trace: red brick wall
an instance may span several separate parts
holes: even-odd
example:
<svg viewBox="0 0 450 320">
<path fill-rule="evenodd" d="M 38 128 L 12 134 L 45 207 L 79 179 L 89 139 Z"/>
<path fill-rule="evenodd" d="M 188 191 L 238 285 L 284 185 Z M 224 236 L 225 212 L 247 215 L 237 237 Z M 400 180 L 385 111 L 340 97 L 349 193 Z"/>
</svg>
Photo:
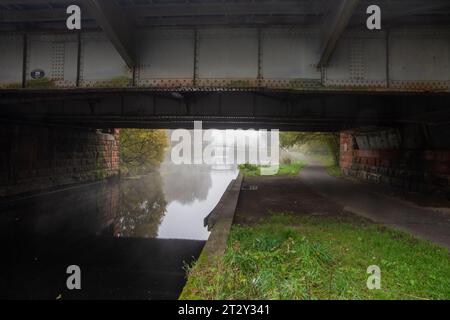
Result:
<svg viewBox="0 0 450 320">
<path fill-rule="evenodd" d="M 450 150 L 414 150 L 392 149 L 361 150 L 356 148 L 345 148 L 345 144 L 353 146 L 354 139 L 350 133 L 341 133 L 341 152 L 340 163 L 341 169 L 344 174 L 370 181 L 381 183 L 385 183 L 396 187 L 400 187 L 411 191 L 434 192 L 441 192 L 446 194 L 450 194 Z"/>
<path fill-rule="evenodd" d="M 7 125 L 0 128 L 0 197 L 5 197 L 28 193 L 32 193 L 74 184 L 93 181 L 114 176 L 119 173 L 119 151 L 118 130 L 114 131 L 114 134 L 102 133 L 96 130 L 50 127 L 19 126 Z"/>
<path fill-rule="evenodd" d="M 350 168 L 353 160 L 353 152 L 354 150 L 353 145 L 354 143 L 353 138 L 351 134 L 342 132 L 340 135 L 340 167 L 343 168 Z"/>
</svg>

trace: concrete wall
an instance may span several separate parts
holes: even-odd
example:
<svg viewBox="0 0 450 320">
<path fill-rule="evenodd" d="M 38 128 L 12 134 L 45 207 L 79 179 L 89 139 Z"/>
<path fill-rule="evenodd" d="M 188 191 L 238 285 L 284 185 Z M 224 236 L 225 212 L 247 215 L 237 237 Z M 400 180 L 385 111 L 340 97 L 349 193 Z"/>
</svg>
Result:
<svg viewBox="0 0 450 320">
<path fill-rule="evenodd" d="M 383 183 L 411 191 L 440 193 L 444 195 L 450 195 L 450 142 L 446 133 L 448 127 L 427 127 L 408 125 L 401 128 L 393 129 L 376 129 L 354 130 L 341 133 L 340 166 L 344 174 L 372 182 Z"/>
<path fill-rule="evenodd" d="M 115 130 L 111 133 L 103 133 L 96 130 L 54 127 L 44 127 L 17 125 L 3 125 L 0 129 L 0 197 L 6 197 L 37 192 L 60 187 L 103 179 L 117 175 L 119 171 L 119 131 Z"/>
</svg>

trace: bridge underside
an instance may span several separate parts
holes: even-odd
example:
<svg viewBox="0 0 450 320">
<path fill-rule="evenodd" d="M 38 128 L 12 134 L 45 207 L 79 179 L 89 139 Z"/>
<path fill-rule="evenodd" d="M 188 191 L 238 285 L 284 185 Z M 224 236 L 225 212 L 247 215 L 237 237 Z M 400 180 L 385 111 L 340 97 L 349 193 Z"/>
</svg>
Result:
<svg viewBox="0 0 450 320">
<path fill-rule="evenodd" d="M 0 115 L 2 120 L 10 123 L 14 122 L 69 125 L 73 126 L 97 128 L 119 128 L 123 127 L 144 128 L 191 128 L 194 121 L 204 121 L 204 128 L 276 128 L 282 130 L 309 131 L 336 131 L 370 126 L 393 127 L 409 124 L 436 126 L 449 125 L 450 117 L 450 94 L 392 94 L 361 92 L 357 93 L 329 92 L 305 92 L 266 90 L 241 90 L 181 91 L 137 89 L 116 90 L 110 89 L 72 89 L 70 90 L 6 90 L 0 92 Z"/>
<path fill-rule="evenodd" d="M 366 26 L 366 8 L 373 3 L 367 0 L 293 0 L 234 1 L 184 1 L 60 0 L 56 6 L 54 1 L 38 0 L 0 0 L 0 88 L 148 88 L 160 88 L 206 90 L 213 88 L 230 89 L 280 89 L 312 92 L 323 90 L 401 92 L 450 92 L 450 6 L 447 0 L 376 1 L 382 11 L 382 30 L 368 30 Z M 65 5 L 78 4 L 82 7 L 82 31 L 67 31 Z"/>
<path fill-rule="evenodd" d="M 258 1 L 198 0 L 194 1 L 82 0 L 0 0 L 0 117 L 5 122 L 49 123 L 97 128 L 139 127 L 148 128 L 192 127 L 192 120 L 203 120 L 205 127 L 226 128 L 278 128 L 284 130 L 334 131 L 369 126 L 398 126 L 405 123 L 441 125 L 449 119 L 450 69 L 450 6 L 447 0 L 376 1 L 382 12 L 382 30 L 368 30 L 366 26 L 368 0 L 264 0 Z M 78 4 L 82 10 L 82 31 L 68 31 L 66 25 L 66 6 Z"/>
</svg>

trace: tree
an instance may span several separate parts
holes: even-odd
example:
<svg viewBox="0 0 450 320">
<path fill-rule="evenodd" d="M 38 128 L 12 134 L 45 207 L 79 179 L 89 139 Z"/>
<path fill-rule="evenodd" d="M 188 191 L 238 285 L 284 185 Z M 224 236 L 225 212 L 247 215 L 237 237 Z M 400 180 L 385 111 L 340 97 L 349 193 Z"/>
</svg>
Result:
<svg viewBox="0 0 450 320">
<path fill-rule="evenodd" d="M 120 133 L 120 155 L 121 171 L 126 174 L 139 174 L 143 172 L 151 170 L 162 162 L 165 154 L 165 150 L 168 145 L 168 138 L 165 130 L 153 130 L 131 129 L 122 129 Z"/>
<path fill-rule="evenodd" d="M 339 158 L 340 142 L 339 133 L 308 132 L 284 132 L 280 134 L 280 143 L 281 147 L 286 148 L 296 146 L 300 146 L 313 143 L 318 143 L 323 145 L 327 147 L 333 159 L 335 165 L 339 164 Z"/>
</svg>

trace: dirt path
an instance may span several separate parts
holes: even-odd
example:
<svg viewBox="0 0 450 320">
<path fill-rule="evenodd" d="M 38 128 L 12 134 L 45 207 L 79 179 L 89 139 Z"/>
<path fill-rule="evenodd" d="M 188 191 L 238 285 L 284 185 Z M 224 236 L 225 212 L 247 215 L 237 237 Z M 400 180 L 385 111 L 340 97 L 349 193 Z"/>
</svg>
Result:
<svg viewBox="0 0 450 320">
<path fill-rule="evenodd" d="M 330 216 L 343 214 L 343 207 L 325 198 L 312 190 L 302 181 L 296 177 L 245 177 L 242 188 L 235 216 L 234 223 L 241 224 L 250 224 L 258 221 L 263 218 L 267 217 L 273 212 L 291 213 L 301 215 L 315 215 Z"/>
<path fill-rule="evenodd" d="M 329 176 L 326 172 L 323 166 L 313 163 L 301 171 L 299 176 L 299 180 L 321 195 L 337 203 L 346 210 L 360 215 L 381 224 L 392 226 L 415 235 L 419 237 L 433 241 L 442 245 L 450 249 L 450 214 L 443 212 L 439 212 L 430 208 L 422 207 L 394 198 L 375 192 L 376 188 L 363 184 L 354 183 L 345 179 L 340 179 Z"/>
</svg>

